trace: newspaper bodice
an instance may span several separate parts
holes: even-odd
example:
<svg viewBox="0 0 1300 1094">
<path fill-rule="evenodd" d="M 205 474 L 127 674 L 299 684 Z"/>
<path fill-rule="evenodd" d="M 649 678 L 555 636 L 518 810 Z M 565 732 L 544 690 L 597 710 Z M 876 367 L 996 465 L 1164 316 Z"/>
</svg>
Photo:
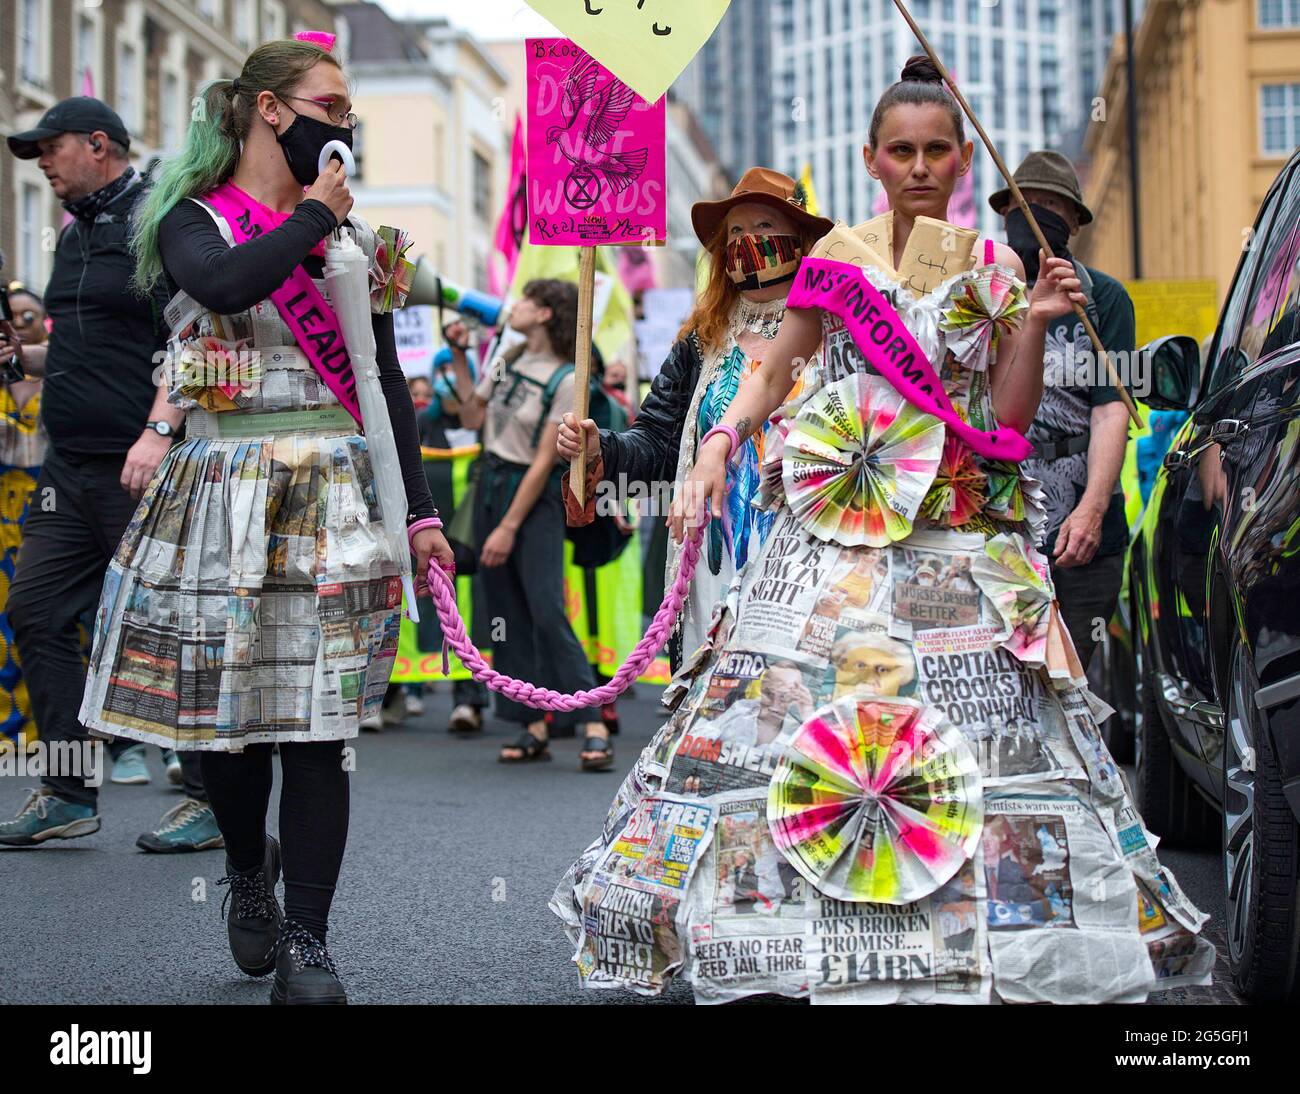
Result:
<svg viewBox="0 0 1300 1094">
<path fill-rule="evenodd" d="M 207 309 L 181 291 L 168 304 L 167 315 L 172 328 L 170 351 L 173 364 L 169 378 L 168 402 L 186 411 L 198 408 L 216 413 L 233 410 L 265 412 L 338 406 L 340 402 L 295 343 L 294 336 L 269 296 L 248 309 L 228 316 Z M 351 215 L 340 231 L 349 233 L 372 262 L 376 252 L 376 235 L 364 220 Z M 201 199 L 193 199 L 213 218 L 229 246 L 237 245 L 226 218 Z M 312 277 L 313 284 L 329 302 L 324 277 Z"/>
<path fill-rule="evenodd" d="M 986 265 L 963 271 L 921 296 L 901 290 L 887 275 L 871 267 L 862 268 L 863 275 L 888 298 L 926 355 L 961 417 L 982 431 L 994 430 L 999 426 L 992 402 L 991 369 L 1001 336 L 1018 327 L 1026 309 L 1024 286 L 1006 266 Z M 1015 463 L 983 458 L 952 436 L 947 436 L 935 475 L 911 524 L 917 529 L 940 528 L 995 535 L 1006 531 L 1020 531 L 1034 542 L 1041 538 L 1044 515 L 1038 482 L 1027 477 Z M 811 367 L 802 391 L 781 411 L 783 439 L 821 392 L 852 377 L 868 377 L 894 394 L 892 387 L 868 361 L 839 316 L 824 310 L 821 360 Z M 764 476 L 769 488 L 762 499 L 767 503 L 784 494 L 774 482 L 792 455 L 785 445 L 769 445 L 782 466 L 769 465 Z M 918 410 L 916 416 L 942 423 Z M 914 413 L 910 405 L 900 405 L 903 413 Z"/>
</svg>

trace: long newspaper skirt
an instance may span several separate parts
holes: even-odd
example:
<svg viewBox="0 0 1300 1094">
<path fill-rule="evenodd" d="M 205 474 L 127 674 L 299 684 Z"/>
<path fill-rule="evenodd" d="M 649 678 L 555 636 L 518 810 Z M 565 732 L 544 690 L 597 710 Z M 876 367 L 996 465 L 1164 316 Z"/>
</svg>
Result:
<svg viewBox="0 0 1300 1094">
<path fill-rule="evenodd" d="M 384 538 L 366 442 L 359 434 L 290 432 L 240 440 L 193 438 L 171 449 L 150 484 L 106 573 L 80 718 L 90 730 L 184 750 L 240 751 L 250 743 L 347 739 L 357 735 L 360 721 L 380 705 L 396 652 L 402 594 L 398 572 Z"/>
<path fill-rule="evenodd" d="M 575 945 L 574 959 L 585 986 L 658 994 L 676 974 L 688 978 L 700 1003 L 771 992 L 827 1003 L 1138 1002 L 1157 986 L 1208 982 L 1215 949 L 1199 932 L 1205 920 L 1162 866 L 1096 723 L 1104 705 L 1055 670 L 1069 637 L 1052 620 L 1045 565 L 1019 536 L 923 532 L 883 548 L 837 546 L 815 537 L 784 507 L 760 553 L 740 575 L 712 641 L 678 676 L 668 694 L 677 710 L 642 754 L 611 805 L 603 830 L 562 879 L 552 902 Z"/>
</svg>

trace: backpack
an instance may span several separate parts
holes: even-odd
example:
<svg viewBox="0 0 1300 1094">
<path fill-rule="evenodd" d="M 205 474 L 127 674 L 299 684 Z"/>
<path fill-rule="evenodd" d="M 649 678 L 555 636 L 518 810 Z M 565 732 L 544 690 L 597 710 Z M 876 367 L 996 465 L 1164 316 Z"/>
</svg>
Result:
<svg viewBox="0 0 1300 1094">
<path fill-rule="evenodd" d="M 573 563 L 582 568 L 595 568 L 606 565 L 619 557 L 631 538 L 620 529 L 612 516 L 597 514 L 593 522 L 581 527 L 566 527 L 566 536 L 573 545 Z M 605 393 L 593 375 L 589 385 L 589 416 L 602 428 L 620 432 L 627 428 L 628 422 L 626 411 Z M 534 448 L 539 443 L 542 429 L 548 417 L 556 392 L 563 381 L 575 371 L 575 365 L 571 363 L 556 370 L 545 386 L 542 395 L 542 411 L 532 439 Z"/>
</svg>

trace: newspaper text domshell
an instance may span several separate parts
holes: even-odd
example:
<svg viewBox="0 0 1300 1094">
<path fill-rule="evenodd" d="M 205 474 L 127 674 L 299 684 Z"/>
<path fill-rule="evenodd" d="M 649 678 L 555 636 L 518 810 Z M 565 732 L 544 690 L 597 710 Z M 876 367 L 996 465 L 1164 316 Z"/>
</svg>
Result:
<svg viewBox="0 0 1300 1094">
<path fill-rule="evenodd" d="M 777 849 L 820 893 L 841 900 L 904 904 L 925 897 L 952 878 L 974 852 L 982 831 L 983 811 L 979 765 L 962 736 L 938 711 L 907 699 L 854 695 L 835 700 L 819 709 L 795 732 L 769 785 L 768 822 Z"/>
<path fill-rule="evenodd" d="M 941 421 L 914 408 L 882 377 L 853 374 L 816 392 L 800 409 L 785 440 L 782 476 L 786 500 L 807 531 L 823 540 L 847 546 L 882 546 L 906 537 L 937 472 L 943 450 L 945 430 Z"/>
</svg>

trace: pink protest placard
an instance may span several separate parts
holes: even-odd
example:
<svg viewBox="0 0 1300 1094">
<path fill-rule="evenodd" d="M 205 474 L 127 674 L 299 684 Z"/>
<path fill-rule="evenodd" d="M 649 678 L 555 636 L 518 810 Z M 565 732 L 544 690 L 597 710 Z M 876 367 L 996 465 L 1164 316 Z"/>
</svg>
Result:
<svg viewBox="0 0 1300 1094">
<path fill-rule="evenodd" d="M 546 245 L 642 244 L 666 239 L 665 97 L 649 104 L 567 38 L 527 39 L 527 193 L 530 243 Z"/>
</svg>

